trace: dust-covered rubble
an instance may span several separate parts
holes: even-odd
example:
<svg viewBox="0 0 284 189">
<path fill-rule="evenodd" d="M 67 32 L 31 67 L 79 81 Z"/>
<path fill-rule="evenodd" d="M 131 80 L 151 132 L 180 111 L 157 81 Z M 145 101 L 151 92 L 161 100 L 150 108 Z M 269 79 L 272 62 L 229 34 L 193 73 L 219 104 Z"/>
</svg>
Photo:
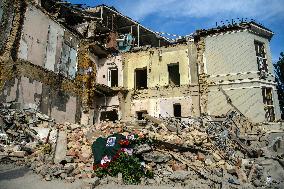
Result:
<svg viewBox="0 0 284 189">
<path fill-rule="evenodd" d="M 65 123 L 61 124 L 55 123 L 52 119 L 33 108 L 22 110 L 12 108 L 13 104 L 2 104 L 0 111 L 1 135 L 0 153 L 1 161 L 12 161 L 28 165 L 36 173 L 40 175 L 47 181 L 54 179 L 61 179 L 67 182 L 73 182 L 77 179 L 83 179 L 86 184 L 92 187 L 109 183 L 123 184 L 123 176 L 121 172 L 115 177 L 107 176 L 99 179 L 94 170 L 94 157 L 92 153 L 92 143 L 101 137 L 107 138 L 116 132 L 124 136 L 136 135 L 145 141 L 133 147 L 133 154 L 139 158 L 144 169 L 154 172 L 153 178 L 141 178 L 140 185 L 156 185 L 189 186 L 196 188 L 252 188 L 256 187 L 271 188 L 284 188 L 284 146 L 283 131 L 278 130 L 278 137 L 271 140 L 270 133 L 262 129 L 262 124 L 253 124 L 243 116 L 233 111 L 222 117 L 206 116 L 192 119 L 186 122 L 171 118 L 160 119 L 145 115 L 146 125 L 141 126 L 132 122 L 103 122 L 99 124 L 86 126 L 77 124 Z"/>
</svg>

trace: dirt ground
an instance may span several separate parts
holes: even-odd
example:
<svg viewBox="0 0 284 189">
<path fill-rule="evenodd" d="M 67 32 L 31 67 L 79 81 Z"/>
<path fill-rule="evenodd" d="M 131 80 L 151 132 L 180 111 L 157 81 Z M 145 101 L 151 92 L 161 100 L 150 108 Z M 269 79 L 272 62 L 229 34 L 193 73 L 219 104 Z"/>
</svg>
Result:
<svg viewBox="0 0 284 189">
<path fill-rule="evenodd" d="M 1 164 L 0 167 L 0 189 L 88 189 L 81 180 L 78 180 L 73 183 L 66 183 L 65 181 L 59 180 L 45 181 L 39 176 L 33 173 L 29 168 L 22 166 L 16 166 L 13 164 Z M 169 189 L 173 187 L 169 186 L 126 186 L 120 185 L 122 186 L 114 185 L 116 186 L 109 184 L 111 185 L 106 185 L 96 187 L 98 188 L 111 189 L 115 188 L 116 189 L 146 189 L 150 188 L 154 189 L 158 188 L 159 189 Z"/>
<path fill-rule="evenodd" d="M 82 183 L 78 182 L 72 183 L 66 183 L 63 181 L 58 180 L 56 181 L 48 181 L 50 182 L 45 181 L 39 176 L 33 173 L 29 168 L 20 166 L 16 166 L 12 164 L 7 164 L 3 165 L 0 165 L 0 189 L 51 189 L 55 188 L 66 189 L 77 189 L 81 188 Z"/>
</svg>

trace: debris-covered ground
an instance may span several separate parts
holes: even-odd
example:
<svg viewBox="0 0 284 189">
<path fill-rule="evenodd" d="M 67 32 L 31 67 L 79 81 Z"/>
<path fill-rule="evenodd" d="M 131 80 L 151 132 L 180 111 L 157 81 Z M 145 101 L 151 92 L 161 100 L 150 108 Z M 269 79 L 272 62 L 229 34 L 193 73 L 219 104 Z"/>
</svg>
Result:
<svg viewBox="0 0 284 189">
<path fill-rule="evenodd" d="M 23 110 L 17 109 L 17 104 L 1 104 L 0 114 L 1 134 L 0 154 L 2 163 L 13 161 L 15 164 L 28 166 L 45 181 L 60 180 L 71 183 L 82 179 L 90 187 L 103 186 L 107 184 L 133 184 L 157 186 L 188 186 L 195 188 L 284 188 L 284 147 L 283 130 L 264 130 L 261 124 L 253 124 L 241 115 L 234 111 L 229 112 L 226 116 L 220 117 L 205 116 L 198 118 L 193 118 L 186 122 L 171 118 L 158 119 L 144 114 L 145 121 L 137 123 L 123 122 L 116 123 L 104 122 L 96 125 L 88 126 L 68 123 L 60 124 L 55 123 L 51 118 L 38 112 L 35 107 L 28 107 Z"/>
</svg>

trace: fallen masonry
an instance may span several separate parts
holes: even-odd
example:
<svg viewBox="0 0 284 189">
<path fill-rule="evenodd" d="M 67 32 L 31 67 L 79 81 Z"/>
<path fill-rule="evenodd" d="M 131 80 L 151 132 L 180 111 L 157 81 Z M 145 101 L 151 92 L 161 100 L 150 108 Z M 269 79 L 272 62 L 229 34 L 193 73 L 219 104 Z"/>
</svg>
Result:
<svg viewBox="0 0 284 189">
<path fill-rule="evenodd" d="M 183 122 L 178 119 L 169 118 L 160 119 L 144 114 L 145 121 L 143 124 L 134 122 L 103 122 L 99 124 L 89 126 L 68 123 L 60 124 L 47 116 L 38 112 L 34 106 L 19 110 L 16 102 L 1 104 L 0 116 L 1 130 L 1 137 L 0 154 L 2 163 L 14 161 L 15 163 L 28 165 L 36 173 L 40 175 L 47 181 L 55 179 L 61 179 L 71 183 L 78 179 L 82 179 L 87 186 L 94 187 L 111 183 L 123 185 L 131 183 L 124 168 L 131 171 L 138 159 L 139 166 L 135 168 L 135 172 L 143 171 L 143 174 L 136 178 L 138 182 L 135 184 L 150 185 L 189 186 L 193 188 L 255 188 L 259 187 L 266 188 L 284 188 L 284 145 L 283 130 L 266 130 L 262 124 L 253 124 L 243 116 L 232 110 L 225 117 L 216 117 L 208 116 L 193 118 L 188 122 Z M 97 163 L 98 151 L 99 147 L 97 142 L 102 140 L 106 142 L 101 146 L 103 159 Z M 104 154 L 109 146 L 115 146 L 119 148 L 109 148 L 115 155 Z M 120 161 L 126 163 L 118 167 L 115 161 Z M 123 171 L 114 174 L 116 168 Z M 128 160 L 135 163 L 126 164 Z"/>
</svg>

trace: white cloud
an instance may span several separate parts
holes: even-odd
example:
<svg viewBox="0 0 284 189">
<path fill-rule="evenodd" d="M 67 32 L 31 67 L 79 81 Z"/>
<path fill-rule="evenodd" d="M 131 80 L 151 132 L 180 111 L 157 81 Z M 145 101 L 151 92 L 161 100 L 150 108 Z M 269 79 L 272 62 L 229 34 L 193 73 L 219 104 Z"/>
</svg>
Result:
<svg viewBox="0 0 284 189">
<path fill-rule="evenodd" d="M 173 18 L 183 16 L 195 18 L 212 18 L 210 17 L 219 18 L 228 18 L 241 17 L 256 18 L 259 20 L 264 20 L 273 19 L 274 17 L 283 16 L 284 14 L 284 0 L 162 0 L 164 1 L 158 0 L 121 0 L 117 5 L 124 13 L 137 20 L 142 20 L 147 16 L 151 14 L 157 14 L 161 16 L 169 18 Z"/>
</svg>

